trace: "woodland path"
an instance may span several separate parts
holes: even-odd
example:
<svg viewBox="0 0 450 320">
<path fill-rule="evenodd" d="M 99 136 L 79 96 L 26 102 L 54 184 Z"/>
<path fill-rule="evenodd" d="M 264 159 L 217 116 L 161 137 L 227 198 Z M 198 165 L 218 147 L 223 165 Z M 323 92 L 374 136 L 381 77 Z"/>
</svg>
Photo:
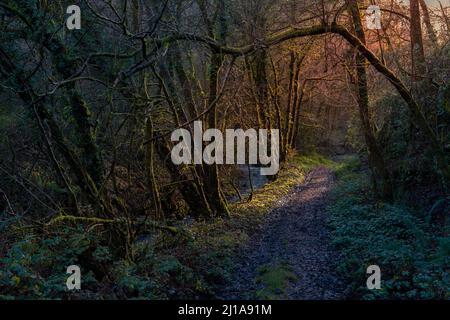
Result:
<svg viewBox="0 0 450 320">
<path fill-rule="evenodd" d="M 311 300 L 322 299 L 343 299 L 345 287 L 337 275 L 336 266 L 339 256 L 332 246 L 327 227 L 327 214 L 325 209 L 330 200 L 329 192 L 334 183 L 334 176 L 330 169 L 319 167 L 310 172 L 304 182 L 293 189 L 290 194 L 280 200 L 277 207 L 270 212 L 260 231 L 256 233 L 240 251 L 234 264 L 232 280 L 218 297 L 225 299 L 263 299 L 267 298 Z M 275 291 L 270 284 L 275 284 Z"/>
</svg>

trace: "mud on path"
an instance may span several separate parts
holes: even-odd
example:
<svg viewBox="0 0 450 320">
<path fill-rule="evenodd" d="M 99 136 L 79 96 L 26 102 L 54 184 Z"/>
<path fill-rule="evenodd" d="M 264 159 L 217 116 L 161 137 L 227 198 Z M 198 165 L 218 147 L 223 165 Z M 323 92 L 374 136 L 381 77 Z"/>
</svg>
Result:
<svg viewBox="0 0 450 320">
<path fill-rule="evenodd" d="M 336 268 L 339 257 L 337 252 L 332 247 L 327 226 L 327 215 L 325 209 L 330 200 L 329 192 L 334 182 L 334 177 L 331 171 L 324 167 L 319 167 L 309 173 L 304 183 L 295 187 L 289 195 L 280 200 L 277 207 L 270 212 L 260 231 L 250 238 L 246 246 L 241 249 L 236 259 L 231 282 L 218 296 L 223 299 L 266 299 L 270 298 L 287 299 L 345 299 L 344 292 L 345 287 L 337 275 Z"/>
</svg>

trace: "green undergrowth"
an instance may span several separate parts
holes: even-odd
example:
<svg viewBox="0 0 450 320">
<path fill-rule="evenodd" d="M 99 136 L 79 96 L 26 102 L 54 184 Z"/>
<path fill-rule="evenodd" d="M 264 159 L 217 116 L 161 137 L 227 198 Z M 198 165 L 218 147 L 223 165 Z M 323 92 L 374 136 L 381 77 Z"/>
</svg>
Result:
<svg viewBox="0 0 450 320">
<path fill-rule="evenodd" d="M 134 257 L 133 261 L 117 259 L 103 237 L 99 237 L 100 227 L 96 225 L 61 224 L 45 231 L 45 236 L 17 228 L 15 243 L 4 243 L 7 253 L 0 260 L 0 299 L 29 298 L 58 299 L 205 299 L 217 297 L 220 289 L 230 282 L 237 253 L 240 247 L 248 242 L 252 234 L 258 231 L 266 215 L 296 185 L 303 181 L 307 172 L 320 165 L 330 167 L 335 171 L 338 181 L 333 193 L 334 201 L 329 207 L 332 239 L 342 258 L 337 271 L 349 282 L 348 293 L 349 298 L 378 299 L 449 299 L 449 270 L 450 245 L 448 225 L 435 225 L 424 210 L 417 208 L 413 209 L 400 204 L 389 204 L 379 201 L 372 195 L 367 174 L 357 157 L 343 157 L 336 163 L 316 154 L 307 156 L 302 155 L 294 156 L 280 173 L 277 179 L 254 192 L 251 202 L 231 203 L 232 216 L 228 219 L 218 219 L 207 222 L 177 222 L 172 225 L 178 232 L 168 232 L 156 229 L 145 230 L 132 247 Z M 290 281 L 295 280 L 289 266 L 282 264 L 260 267 L 258 277 L 248 281 L 255 281 L 259 291 L 253 293 L 255 299 L 282 299 Z M 78 292 L 68 292 L 65 285 L 66 268 L 71 265 L 80 265 L 82 272 L 82 290 Z M 370 291 L 366 287 L 368 265 L 378 265 L 381 269 L 381 290 Z"/>
<path fill-rule="evenodd" d="M 370 180 L 357 158 L 349 157 L 335 168 L 338 179 L 338 183 L 333 193 L 335 200 L 329 208 L 330 216 L 330 223 L 334 243 L 342 256 L 342 262 L 339 266 L 339 272 L 348 280 L 349 286 L 348 293 L 351 298 L 376 299 L 450 299 L 450 278 L 449 274 L 450 258 L 450 240 L 448 236 L 449 226 L 436 226 L 430 223 L 426 217 L 426 212 L 419 208 L 409 208 L 401 204 L 390 204 L 379 201 L 373 196 L 369 184 Z M 366 270 L 369 265 L 378 265 L 381 270 L 381 290 L 368 290 L 366 286 L 367 275 Z"/>
</svg>

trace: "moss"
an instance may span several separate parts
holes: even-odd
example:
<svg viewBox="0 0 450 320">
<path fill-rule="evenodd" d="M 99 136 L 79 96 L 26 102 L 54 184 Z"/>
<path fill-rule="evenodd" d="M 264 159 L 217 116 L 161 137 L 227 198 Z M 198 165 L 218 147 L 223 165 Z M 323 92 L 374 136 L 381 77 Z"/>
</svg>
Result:
<svg viewBox="0 0 450 320">
<path fill-rule="evenodd" d="M 294 156 L 293 161 L 299 168 L 305 172 L 309 171 L 318 166 L 325 166 L 331 168 L 335 168 L 338 164 L 335 162 L 317 153 L 310 153 L 312 154 L 304 155 L 298 155 Z"/>
<path fill-rule="evenodd" d="M 279 173 L 277 180 L 267 184 L 253 194 L 252 201 L 250 202 L 242 202 L 231 205 L 231 209 L 234 215 L 238 220 L 240 216 L 247 215 L 259 215 L 267 213 L 279 199 L 288 194 L 291 189 L 296 185 L 304 181 L 305 176 L 307 172 L 317 165 L 313 165 L 311 160 L 308 160 L 308 156 L 296 156 L 285 166 L 284 170 Z M 309 161 L 310 164 L 306 165 L 304 164 Z"/>
<path fill-rule="evenodd" d="M 292 272 L 292 268 L 286 264 L 278 264 L 273 266 L 271 265 L 264 265 L 258 269 L 259 275 L 256 279 L 256 282 L 261 284 L 262 288 L 256 292 L 256 296 L 260 299 L 281 299 L 286 298 L 286 293 L 289 283 L 293 281 L 297 280 L 297 276 Z"/>
</svg>

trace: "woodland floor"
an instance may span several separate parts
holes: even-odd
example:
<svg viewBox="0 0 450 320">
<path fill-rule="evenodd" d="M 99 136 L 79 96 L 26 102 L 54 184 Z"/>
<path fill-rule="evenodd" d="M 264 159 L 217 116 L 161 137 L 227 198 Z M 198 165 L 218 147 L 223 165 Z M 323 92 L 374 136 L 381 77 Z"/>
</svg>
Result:
<svg viewBox="0 0 450 320">
<path fill-rule="evenodd" d="M 236 259 L 231 282 L 219 296 L 224 299 L 265 299 L 269 298 L 282 299 L 343 299 L 345 286 L 338 276 L 336 270 L 336 266 L 339 260 L 339 255 L 332 246 L 327 225 L 327 214 L 325 208 L 331 201 L 330 191 L 334 183 L 334 176 L 331 170 L 322 166 L 311 171 L 303 183 L 295 187 L 290 194 L 279 201 L 276 207 L 269 213 L 260 230 L 254 234 L 246 246 L 241 249 Z"/>
</svg>

